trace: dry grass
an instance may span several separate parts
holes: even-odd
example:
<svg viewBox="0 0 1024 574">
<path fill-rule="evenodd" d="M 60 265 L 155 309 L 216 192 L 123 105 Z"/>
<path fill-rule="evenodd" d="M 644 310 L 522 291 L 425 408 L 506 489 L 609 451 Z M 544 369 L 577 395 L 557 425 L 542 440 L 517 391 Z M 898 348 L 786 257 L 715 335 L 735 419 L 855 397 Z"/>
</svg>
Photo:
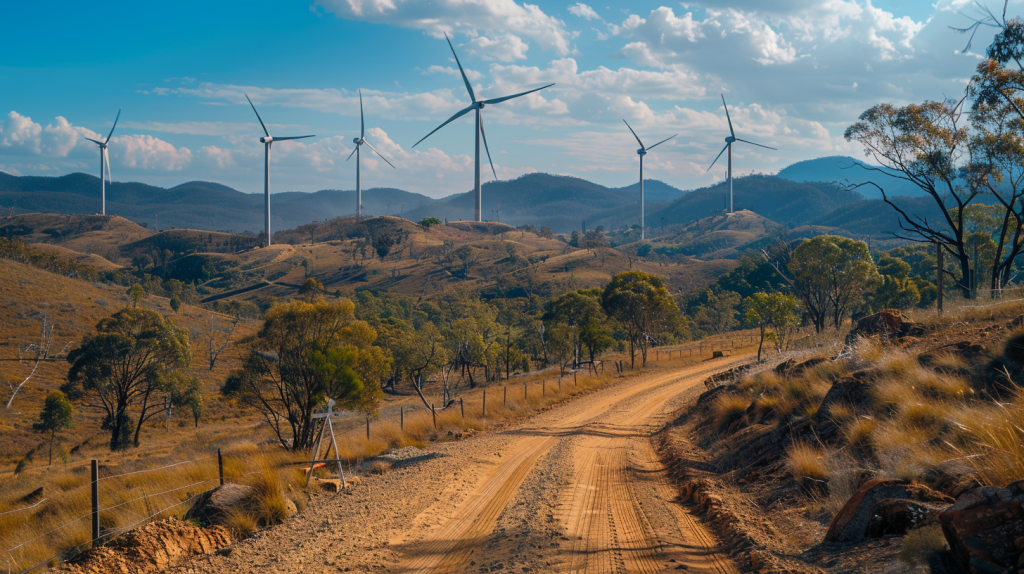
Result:
<svg viewBox="0 0 1024 574">
<path fill-rule="evenodd" d="M 715 402 L 712 408 L 715 420 L 719 428 L 723 427 L 736 415 L 743 413 L 750 406 L 751 402 L 747 399 L 739 395 L 731 394 L 727 394 L 718 398 Z"/>
<path fill-rule="evenodd" d="M 877 420 L 863 416 L 856 419 L 845 428 L 845 433 L 848 443 L 852 446 L 859 449 L 865 449 L 870 447 L 874 432 L 878 425 Z"/>
<path fill-rule="evenodd" d="M 798 480 L 807 478 L 817 481 L 826 481 L 829 477 L 828 469 L 822 451 L 811 445 L 803 443 L 794 443 L 786 451 L 787 466 L 791 474 Z"/>
<path fill-rule="evenodd" d="M 376 474 L 384 474 L 388 472 L 392 469 L 392 463 L 387 461 L 379 460 L 375 460 L 370 465 L 370 471 Z"/>
</svg>

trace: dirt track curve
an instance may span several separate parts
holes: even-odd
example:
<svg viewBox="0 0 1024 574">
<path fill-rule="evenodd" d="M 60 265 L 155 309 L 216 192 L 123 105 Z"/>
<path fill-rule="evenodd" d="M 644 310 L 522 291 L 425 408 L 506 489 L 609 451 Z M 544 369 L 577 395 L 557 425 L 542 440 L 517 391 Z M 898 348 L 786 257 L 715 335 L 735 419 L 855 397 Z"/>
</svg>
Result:
<svg viewBox="0 0 1024 574">
<path fill-rule="evenodd" d="M 509 430 L 433 447 L 422 461 L 368 481 L 347 495 L 317 498 L 298 518 L 237 546 L 230 556 L 201 558 L 182 570 L 198 572 L 312 571 L 465 572 L 658 572 L 676 570 L 692 573 L 737 573 L 731 561 L 716 548 L 717 541 L 676 499 L 677 495 L 651 445 L 650 435 L 662 426 L 673 406 L 708 375 L 740 361 L 734 357 L 685 368 L 659 370 L 561 405 Z"/>
</svg>

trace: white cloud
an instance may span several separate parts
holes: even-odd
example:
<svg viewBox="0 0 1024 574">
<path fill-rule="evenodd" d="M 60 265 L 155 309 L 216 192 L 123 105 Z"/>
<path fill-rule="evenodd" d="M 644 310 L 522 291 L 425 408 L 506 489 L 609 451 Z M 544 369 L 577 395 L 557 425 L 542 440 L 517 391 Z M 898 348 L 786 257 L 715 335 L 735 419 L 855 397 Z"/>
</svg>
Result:
<svg viewBox="0 0 1024 574">
<path fill-rule="evenodd" d="M 109 148 L 112 163 L 116 160 L 126 167 L 144 170 L 180 171 L 192 161 L 192 154 L 190 150 L 184 147 L 178 148 L 167 142 L 149 135 L 126 135 L 112 138 Z"/>
<path fill-rule="evenodd" d="M 428 74 L 442 74 L 451 76 L 460 79 L 462 76 L 457 68 L 449 66 L 432 65 L 424 72 Z M 472 82 L 476 82 L 483 78 L 483 74 L 475 70 L 467 68 L 463 68 L 467 78 Z"/>
<path fill-rule="evenodd" d="M 592 7 L 582 3 L 578 3 L 569 7 L 568 10 L 573 15 L 589 20 L 602 20 L 601 18 Z"/>
<path fill-rule="evenodd" d="M 0 126 L 0 148 L 7 153 L 21 153 L 51 157 L 65 157 L 78 144 L 84 142 L 80 138 L 82 134 L 99 140 L 99 135 L 93 132 L 74 127 L 62 116 L 55 117 L 55 122 L 44 127 L 31 119 L 12 110 Z"/>
<path fill-rule="evenodd" d="M 464 34 L 472 38 L 485 34 L 505 33 L 531 39 L 547 50 L 552 50 L 561 55 L 569 54 L 570 35 L 562 21 L 546 14 L 538 6 L 526 3 L 518 4 L 512 0 L 436 0 L 430 3 L 413 0 L 317 0 L 326 10 L 344 19 L 365 21 L 425 31 L 433 37 L 441 38 L 445 32 Z"/>
<path fill-rule="evenodd" d="M 504 62 L 525 59 L 528 48 L 527 44 L 514 34 L 500 34 L 490 38 L 481 35 L 464 44 L 467 48 L 469 53 L 485 60 L 495 60 Z"/>
</svg>

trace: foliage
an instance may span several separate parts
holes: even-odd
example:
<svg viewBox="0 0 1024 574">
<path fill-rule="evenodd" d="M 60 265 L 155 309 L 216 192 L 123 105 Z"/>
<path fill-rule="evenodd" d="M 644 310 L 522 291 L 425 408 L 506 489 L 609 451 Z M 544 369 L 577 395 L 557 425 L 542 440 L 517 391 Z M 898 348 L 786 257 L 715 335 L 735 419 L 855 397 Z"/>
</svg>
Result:
<svg viewBox="0 0 1024 574">
<path fill-rule="evenodd" d="M 440 225 L 441 221 L 435 217 L 426 217 L 421 220 L 420 225 L 428 229 L 435 225 Z"/>
<path fill-rule="evenodd" d="M 324 292 L 324 287 L 322 283 L 313 277 L 308 277 L 303 283 L 299 290 L 299 294 L 304 297 L 307 301 L 312 300 L 312 298 Z"/>
<path fill-rule="evenodd" d="M 68 372 L 67 381 L 61 388 L 72 400 L 84 399 L 86 407 L 100 410 L 106 414 L 105 428 L 111 431 L 111 450 L 119 450 L 131 444 L 138 446 L 141 424 L 159 412 L 162 407 L 154 394 L 167 390 L 175 370 L 186 369 L 191 359 L 191 347 L 187 330 L 178 327 L 154 311 L 132 307 L 123 309 L 100 321 L 96 326 L 96 333 L 85 337 L 80 346 L 69 353 L 67 359 L 71 366 Z M 134 436 L 128 435 L 128 428 L 134 428 Z"/>
<path fill-rule="evenodd" d="M 705 303 L 697 306 L 693 316 L 694 324 L 700 332 L 707 335 L 722 334 L 734 329 L 740 324 L 736 316 L 743 299 L 737 292 L 708 289 L 706 292 Z"/>
<path fill-rule="evenodd" d="M 57 432 L 74 427 L 74 411 L 71 403 L 63 392 L 56 390 L 50 392 L 45 399 L 44 406 L 39 416 L 39 421 L 33 424 L 33 431 L 50 433 L 49 448 L 49 460 L 48 464 L 52 464 L 53 445 Z"/>
<path fill-rule="evenodd" d="M 646 364 L 648 348 L 652 344 L 660 344 L 675 334 L 681 334 L 686 326 L 676 303 L 667 290 L 661 277 L 638 271 L 629 271 L 615 275 L 605 288 L 601 297 L 602 306 L 608 314 L 616 319 L 625 326 L 627 330 L 631 357 L 631 364 L 635 364 L 636 349 L 641 350 L 642 364 Z"/>
<path fill-rule="evenodd" d="M 134 283 L 127 291 L 127 293 L 131 299 L 133 307 L 137 307 L 141 300 L 145 298 L 146 294 L 145 289 L 138 283 Z"/>
<path fill-rule="evenodd" d="M 793 329 L 797 324 L 797 318 L 795 314 L 798 302 L 796 297 L 778 292 L 770 293 L 756 293 L 744 300 L 745 322 L 749 325 L 759 329 L 760 339 L 758 350 L 758 361 L 761 360 L 762 349 L 768 328 L 773 329 L 773 337 L 778 353 L 786 348 L 786 344 Z"/>
<path fill-rule="evenodd" d="M 312 303 L 299 301 L 270 308 L 259 332 L 240 344 L 246 349 L 244 367 L 233 372 L 222 389 L 225 394 L 237 394 L 260 410 L 282 444 L 297 450 L 311 447 L 315 438 L 314 411 L 333 399 L 337 408 L 375 413 L 381 394 L 380 382 L 389 371 L 391 360 L 383 349 L 375 345 L 377 333 L 368 323 L 355 319 L 353 302 L 343 299 L 330 303 L 320 300 Z M 290 433 L 291 445 L 284 437 Z"/>
<path fill-rule="evenodd" d="M 548 330 L 554 339 L 564 338 L 566 343 L 563 347 L 569 349 L 568 356 L 576 367 L 580 365 L 583 353 L 588 355 L 590 363 L 594 361 L 595 357 L 614 344 L 608 324 L 608 319 L 601 305 L 601 291 L 597 289 L 585 289 L 569 292 L 545 304 L 546 311 L 543 317 Z"/>
<path fill-rule="evenodd" d="M 831 319 L 834 327 L 839 328 L 843 320 L 862 299 L 865 293 L 878 283 L 880 278 L 865 243 L 844 237 L 823 235 L 802 242 L 793 252 L 789 268 L 794 278 L 793 290 L 819 332 L 824 328 L 827 319 Z"/>
</svg>

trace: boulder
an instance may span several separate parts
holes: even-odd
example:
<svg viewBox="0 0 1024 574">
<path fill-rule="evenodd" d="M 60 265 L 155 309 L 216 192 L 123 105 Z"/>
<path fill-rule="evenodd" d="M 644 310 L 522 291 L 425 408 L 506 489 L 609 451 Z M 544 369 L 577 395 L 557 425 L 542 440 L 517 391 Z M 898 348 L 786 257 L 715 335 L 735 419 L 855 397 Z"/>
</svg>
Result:
<svg viewBox="0 0 1024 574">
<path fill-rule="evenodd" d="M 232 483 L 227 483 L 216 488 L 201 494 L 184 516 L 185 520 L 197 520 L 204 524 L 223 524 L 230 510 L 244 506 L 254 496 L 254 489 L 249 486 Z"/>
<path fill-rule="evenodd" d="M 789 359 L 781 363 L 774 368 L 774 372 L 784 377 L 796 377 L 801 375 L 807 370 L 817 365 L 830 361 L 829 357 L 815 357 L 802 361 L 794 359 Z"/>
<path fill-rule="evenodd" d="M 1009 484 L 1006 488 L 986 487 L 975 488 L 961 494 L 953 505 L 939 515 L 939 520 L 950 547 L 953 561 L 958 571 L 974 574 L 984 574 L 998 572 L 1018 572 L 1024 564 L 1024 506 L 1024 480 Z"/>
<path fill-rule="evenodd" d="M 898 339 L 904 337 L 917 337 L 923 334 L 924 330 L 922 326 L 912 321 L 900 311 L 892 309 L 887 309 L 860 319 L 845 339 L 848 344 L 859 338 L 877 336 L 889 339 Z"/>
<path fill-rule="evenodd" d="M 752 364 L 747 364 L 731 368 L 708 377 L 704 382 L 705 387 L 709 390 L 722 385 L 736 381 L 751 368 Z"/>
<path fill-rule="evenodd" d="M 828 416 L 830 406 L 839 403 L 847 404 L 855 408 L 864 405 L 870 401 L 870 386 L 865 377 L 852 376 L 840 378 L 834 382 L 820 404 L 817 412 L 822 416 Z"/>
<path fill-rule="evenodd" d="M 877 538 L 889 535 L 903 535 L 909 530 L 923 526 L 936 520 L 937 516 L 947 505 L 939 505 L 932 503 L 926 503 L 905 499 L 883 499 L 872 506 L 870 510 L 870 517 L 865 536 L 872 538 Z"/>
<path fill-rule="evenodd" d="M 885 517 L 875 520 L 875 530 L 897 529 L 908 520 L 912 523 L 918 520 L 915 516 L 921 509 L 912 510 L 908 503 L 915 503 L 930 513 L 947 506 L 953 502 L 952 498 L 932 490 L 925 486 L 894 479 L 877 478 L 865 482 L 833 518 L 825 535 L 825 543 L 847 543 L 860 541 L 871 535 L 872 522 L 876 512 L 885 512 Z M 903 517 L 900 513 L 906 513 L 909 517 Z M 906 501 L 902 503 L 893 502 L 897 500 Z"/>
</svg>

